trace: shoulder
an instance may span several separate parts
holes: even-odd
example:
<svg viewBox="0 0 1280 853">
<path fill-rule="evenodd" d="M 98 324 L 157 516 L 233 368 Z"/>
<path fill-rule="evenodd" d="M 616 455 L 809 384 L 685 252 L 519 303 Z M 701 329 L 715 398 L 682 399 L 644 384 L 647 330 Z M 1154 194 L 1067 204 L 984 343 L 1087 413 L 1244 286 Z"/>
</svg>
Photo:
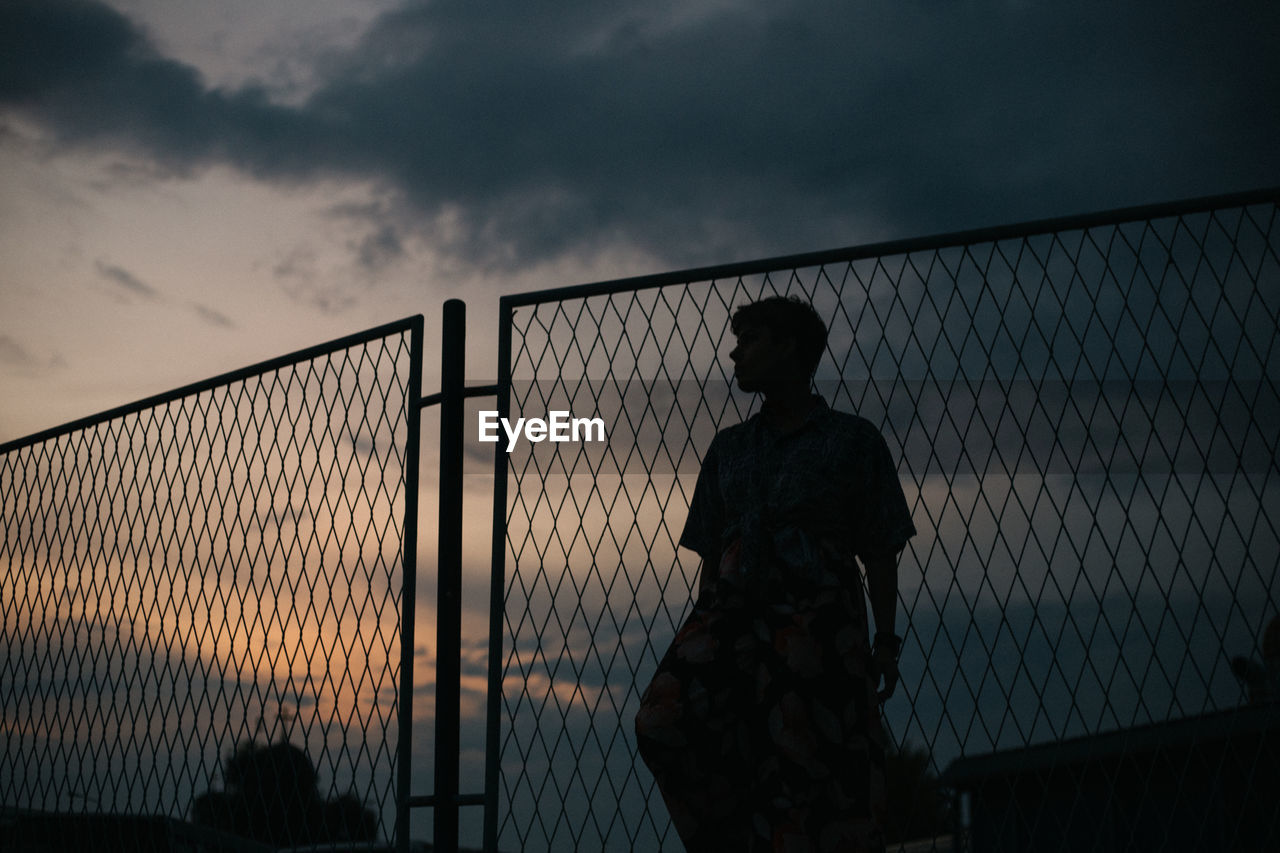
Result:
<svg viewBox="0 0 1280 853">
<path fill-rule="evenodd" d="M 757 422 L 759 417 L 758 413 L 753 415 L 746 420 L 721 429 L 716 434 L 708 450 L 709 455 L 714 452 L 725 453 L 732 453 L 739 448 L 749 445 L 758 427 Z"/>
<path fill-rule="evenodd" d="M 832 467 L 838 467 L 859 480 L 876 476 L 875 472 L 891 464 L 889 447 L 881 431 L 868 419 L 851 413 L 831 410 L 823 420 L 821 444 L 823 453 Z"/>
<path fill-rule="evenodd" d="M 833 409 L 829 409 L 823 419 L 823 429 L 831 435 L 857 444 L 868 443 L 878 444 L 883 442 L 883 438 L 878 428 L 869 420 L 858 415 Z"/>
</svg>

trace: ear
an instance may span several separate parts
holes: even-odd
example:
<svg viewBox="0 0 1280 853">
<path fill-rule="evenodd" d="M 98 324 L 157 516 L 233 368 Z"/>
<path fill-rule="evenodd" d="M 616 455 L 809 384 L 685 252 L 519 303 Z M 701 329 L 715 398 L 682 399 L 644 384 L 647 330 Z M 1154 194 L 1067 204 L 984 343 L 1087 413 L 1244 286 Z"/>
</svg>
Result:
<svg viewBox="0 0 1280 853">
<path fill-rule="evenodd" d="M 788 357 L 795 351 L 796 341 L 791 337 L 781 334 L 766 324 L 761 323 L 755 330 L 761 342 L 770 347 L 774 348 L 780 357 Z"/>
<path fill-rule="evenodd" d="M 800 362 L 800 344 L 797 338 L 793 336 L 775 336 L 773 339 L 779 355 L 782 360 L 788 360 L 798 366 Z"/>
</svg>

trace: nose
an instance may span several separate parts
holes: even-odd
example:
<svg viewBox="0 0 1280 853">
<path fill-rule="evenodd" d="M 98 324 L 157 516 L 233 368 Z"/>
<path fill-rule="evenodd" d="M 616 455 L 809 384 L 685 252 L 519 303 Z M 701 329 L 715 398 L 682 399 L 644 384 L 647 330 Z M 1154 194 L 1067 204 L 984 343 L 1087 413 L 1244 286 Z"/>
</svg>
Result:
<svg viewBox="0 0 1280 853">
<path fill-rule="evenodd" d="M 740 350 L 740 345 L 736 345 L 729 354 L 729 358 L 735 363 L 739 360 Z"/>
</svg>

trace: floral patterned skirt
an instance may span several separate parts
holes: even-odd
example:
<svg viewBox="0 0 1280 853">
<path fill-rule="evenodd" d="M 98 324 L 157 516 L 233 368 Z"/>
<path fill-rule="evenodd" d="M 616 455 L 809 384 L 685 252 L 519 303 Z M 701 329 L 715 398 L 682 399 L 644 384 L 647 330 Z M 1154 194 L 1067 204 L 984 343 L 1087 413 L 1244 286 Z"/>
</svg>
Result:
<svg viewBox="0 0 1280 853">
<path fill-rule="evenodd" d="M 740 550 L 735 542 L 721 559 L 721 578 L 699 601 L 675 638 L 643 696 L 635 724 L 640 754 L 654 775 L 680 837 L 689 851 L 775 851 L 779 853 L 838 853 L 883 850 L 884 780 L 884 743 L 870 667 L 867 614 L 860 583 L 748 591 L 733 580 Z M 859 578 L 857 565 L 848 565 L 844 577 Z"/>
</svg>

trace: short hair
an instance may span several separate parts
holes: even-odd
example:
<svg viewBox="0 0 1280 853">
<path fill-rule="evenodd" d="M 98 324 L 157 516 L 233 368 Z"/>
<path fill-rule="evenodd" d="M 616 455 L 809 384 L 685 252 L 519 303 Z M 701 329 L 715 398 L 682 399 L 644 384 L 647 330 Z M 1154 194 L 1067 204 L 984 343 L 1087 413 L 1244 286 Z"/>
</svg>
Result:
<svg viewBox="0 0 1280 853">
<path fill-rule="evenodd" d="M 789 338 L 797 344 L 797 352 L 809 376 L 813 375 L 826 347 L 828 332 L 827 327 L 811 304 L 793 295 L 788 297 L 772 296 L 737 307 L 732 315 L 730 326 L 736 336 L 744 326 L 758 326 L 767 329 L 772 337 Z"/>
</svg>

